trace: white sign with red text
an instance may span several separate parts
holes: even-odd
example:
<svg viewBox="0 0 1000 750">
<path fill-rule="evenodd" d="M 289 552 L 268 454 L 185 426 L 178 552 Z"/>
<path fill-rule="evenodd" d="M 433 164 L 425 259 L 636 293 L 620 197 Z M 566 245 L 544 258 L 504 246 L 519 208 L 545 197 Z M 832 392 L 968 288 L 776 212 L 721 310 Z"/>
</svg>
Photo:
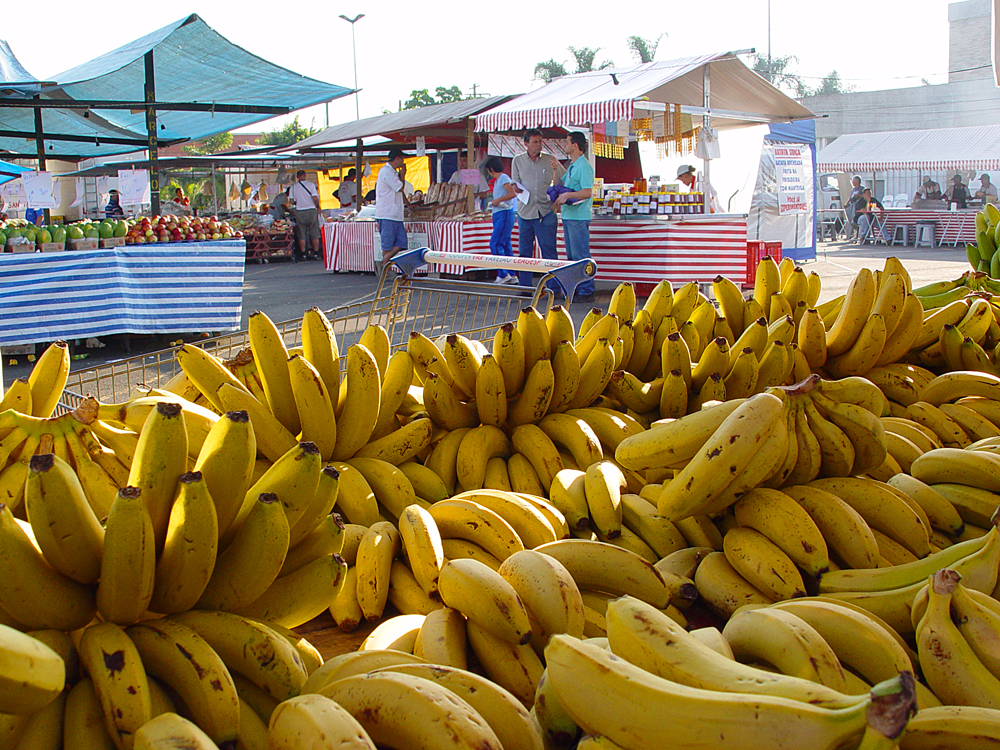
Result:
<svg viewBox="0 0 1000 750">
<path fill-rule="evenodd" d="M 809 209 L 807 197 L 807 183 L 804 166 L 804 159 L 809 157 L 810 152 L 807 147 L 795 145 L 776 145 L 774 149 L 774 154 L 778 193 L 778 215 L 803 214 L 808 213 Z"/>
</svg>

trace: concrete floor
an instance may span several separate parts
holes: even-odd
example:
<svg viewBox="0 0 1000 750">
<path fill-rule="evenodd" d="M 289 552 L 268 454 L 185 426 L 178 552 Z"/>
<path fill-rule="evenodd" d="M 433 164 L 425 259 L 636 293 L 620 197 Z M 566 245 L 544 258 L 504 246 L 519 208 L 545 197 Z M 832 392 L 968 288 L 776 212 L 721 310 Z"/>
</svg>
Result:
<svg viewBox="0 0 1000 750">
<path fill-rule="evenodd" d="M 335 274 L 327 272 L 319 261 L 294 263 L 284 260 L 265 264 L 250 264 L 246 266 L 241 329 L 246 330 L 249 313 L 260 309 L 276 322 L 298 319 L 308 307 L 316 306 L 329 310 L 371 297 L 377 288 L 377 279 L 371 274 Z M 802 263 L 803 270 L 819 273 L 823 283 L 821 302 L 843 293 L 858 270 L 863 267 L 882 268 L 885 258 L 894 255 L 902 259 L 910 273 L 915 287 L 937 280 L 956 278 L 969 269 L 963 248 L 927 248 L 872 246 L 860 246 L 843 242 L 824 242 L 819 245 L 816 260 Z M 106 337 L 106 348 L 96 350 L 74 349 L 74 353 L 87 355 L 72 362 L 73 371 L 102 366 L 123 358 L 166 349 L 179 340 L 196 340 L 198 335 L 177 333 L 157 336 L 133 336 L 130 341 L 131 355 L 126 351 L 122 337 Z M 571 305 L 572 317 L 579 323 L 591 307 L 605 307 L 616 284 L 599 282 L 594 301 Z M 3 382 L 27 375 L 31 367 L 24 357 L 3 357 Z"/>
</svg>

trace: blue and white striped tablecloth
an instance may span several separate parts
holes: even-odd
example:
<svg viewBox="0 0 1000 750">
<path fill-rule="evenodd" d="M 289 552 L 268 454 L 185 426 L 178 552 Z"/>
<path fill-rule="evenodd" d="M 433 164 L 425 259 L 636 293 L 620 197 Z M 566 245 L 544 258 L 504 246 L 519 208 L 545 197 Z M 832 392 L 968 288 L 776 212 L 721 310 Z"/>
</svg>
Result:
<svg viewBox="0 0 1000 750">
<path fill-rule="evenodd" d="M 123 333 L 141 334 L 238 330 L 241 320 L 245 254 L 245 241 L 216 242 L 131 246 L 120 248 L 35 254 L 0 254 L 0 345 L 24 344 Z"/>
</svg>

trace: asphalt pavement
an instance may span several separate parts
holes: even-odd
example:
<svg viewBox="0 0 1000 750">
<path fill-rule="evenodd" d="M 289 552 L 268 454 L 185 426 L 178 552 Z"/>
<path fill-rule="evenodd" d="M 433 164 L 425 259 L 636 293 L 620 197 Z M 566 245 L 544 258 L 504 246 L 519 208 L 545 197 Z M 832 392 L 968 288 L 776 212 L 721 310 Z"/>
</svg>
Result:
<svg viewBox="0 0 1000 750">
<path fill-rule="evenodd" d="M 299 319 L 306 309 L 315 306 L 328 310 L 371 299 L 378 287 L 375 275 L 357 273 L 337 274 L 326 271 L 320 261 L 293 262 L 280 260 L 265 264 L 248 264 L 245 273 L 241 330 L 246 330 L 249 315 L 258 309 L 277 322 Z M 844 242 L 825 242 L 819 244 L 816 260 L 800 264 L 806 272 L 814 271 L 822 277 L 822 301 L 843 293 L 858 270 L 863 267 L 881 268 L 886 257 L 896 255 L 903 260 L 916 286 L 938 280 L 956 278 L 969 268 L 963 248 L 927 248 L 872 246 L 861 246 Z M 72 371 L 108 366 L 123 359 L 165 350 L 182 341 L 197 341 L 202 335 L 188 331 L 153 336 L 104 337 L 102 349 L 86 349 L 81 341 L 73 346 Z M 578 324 L 592 306 L 605 307 L 616 284 L 599 281 L 593 301 L 572 303 L 570 312 Z M 3 375 L 5 383 L 29 373 L 32 365 L 25 357 L 4 356 Z"/>
</svg>

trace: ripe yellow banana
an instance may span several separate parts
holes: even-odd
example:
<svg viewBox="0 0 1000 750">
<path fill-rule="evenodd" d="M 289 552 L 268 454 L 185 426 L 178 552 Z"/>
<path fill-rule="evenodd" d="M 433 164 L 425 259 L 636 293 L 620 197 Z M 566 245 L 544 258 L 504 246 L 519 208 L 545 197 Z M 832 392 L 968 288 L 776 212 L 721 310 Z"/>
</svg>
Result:
<svg viewBox="0 0 1000 750">
<path fill-rule="evenodd" d="M 70 357 L 68 344 L 63 341 L 57 341 L 50 345 L 36 362 L 28 378 L 28 385 L 30 389 L 30 410 L 26 412 L 36 417 L 50 418 L 62 395 L 70 370 Z"/>
<path fill-rule="evenodd" d="M 557 347 L 563 341 L 572 342 L 576 340 L 575 325 L 569 311 L 561 305 L 552 305 L 545 317 L 545 321 L 550 343 L 550 352 L 553 356 Z"/>
<path fill-rule="evenodd" d="M 845 353 L 854 346 L 869 318 L 875 300 L 876 290 L 874 278 L 870 270 L 862 268 L 850 283 L 841 310 L 834 323 L 829 329 L 827 337 L 827 354 L 832 357 Z"/>
<path fill-rule="evenodd" d="M 334 405 L 319 373 L 304 357 L 296 355 L 288 359 L 287 367 L 292 391 L 301 427 L 301 439 L 316 444 L 324 460 L 331 460 L 335 448 L 337 433 Z"/>
<path fill-rule="evenodd" d="M 269 460 L 276 461 L 296 444 L 295 438 L 273 415 L 267 407 L 251 395 L 245 389 L 241 390 L 228 383 L 223 383 L 215 393 L 222 411 L 244 411 L 248 414 L 255 439 L 257 450 Z"/>
<path fill-rule="evenodd" d="M 352 457 L 367 443 L 378 420 L 381 395 L 381 385 L 378 366 L 374 357 L 369 350 L 358 344 L 349 348 L 346 381 L 346 399 L 344 408 L 339 417 L 333 458 L 342 461 Z"/>
<path fill-rule="evenodd" d="M 495 457 L 509 457 L 511 445 L 505 433 L 498 427 L 488 423 L 471 429 L 463 438 L 457 456 L 456 468 L 458 483 L 465 490 L 480 489 L 483 485 L 488 460 Z"/>
<path fill-rule="evenodd" d="M 280 423 L 293 434 L 299 434 L 301 427 L 290 380 L 287 363 L 289 356 L 281 334 L 268 316 L 258 310 L 250 315 L 248 324 L 249 338 L 269 408 Z"/>
<path fill-rule="evenodd" d="M 332 746 L 355 750 L 375 750 L 375 746 L 359 722 L 344 708 L 329 698 L 315 694 L 305 694 L 281 703 L 273 714 L 267 729 L 267 746 L 273 750 L 297 750 L 309 747 L 320 737 Z"/>
<path fill-rule="evenodd" d="M 503 374 L 506 393 L 512 396 L 521 391 L 526 376 L 524 340 L 521 334 L 513 323 L 506 323 L 498 329 L 493 341 L 493 355 L 500 367 Z"/>
<path fill-rule="evenodd" d="M 363 537 L 358 551 L 357 564 L 358 571 L 357 586 L 358 602 L 367 620 L 376 621 L 381 618 L 388 596 L 392 561 L 399 554 L 401 546 L 400 535 L 393 524 L 386 522 L 380 522 L 373 525 Z"/>
<path fill-rule="evenodd" d="M 225 412 L 210 432 L 194 465 L 194 470 L 202 473 L 206 487 L 215 507 L 219 536 L 226 534 L 239 514 L 244 504 L 246 492 L 250 485 L 256 453 L 256 437 L 250 424 L 249 415 L 244 411 Z"/>
<path fill-rule="evenodd" d="M 412 505 L 405 508 L 399 519 L 399 532 L 403 548 L 414 576 L 427 596 L 437 598 L 439 573 L 444 563 L 444 555 L 440 532 L 434 519 L 428 511 L 417 505 Z"/>
<path fill-rule="evenodd" d="M 238 611 L 244 616 L 286 628 L 298 627 L 318 616 L 330 607 L 345 581 L 347 566 L 344 560 L 336 553 L 330 553 L 314 560 L 287 575 L 278 577 L 254 602 Z"/>
<path fill-rule="evenodd" d="M 301 330 L 303 355 L 315 368 L 319 373 L 327 391 L 332 397 L 339 392 L 340 380 L 340 355 L 336 336 L 326 315 L 317 306 L 304 311 Z"/>
</svg>

